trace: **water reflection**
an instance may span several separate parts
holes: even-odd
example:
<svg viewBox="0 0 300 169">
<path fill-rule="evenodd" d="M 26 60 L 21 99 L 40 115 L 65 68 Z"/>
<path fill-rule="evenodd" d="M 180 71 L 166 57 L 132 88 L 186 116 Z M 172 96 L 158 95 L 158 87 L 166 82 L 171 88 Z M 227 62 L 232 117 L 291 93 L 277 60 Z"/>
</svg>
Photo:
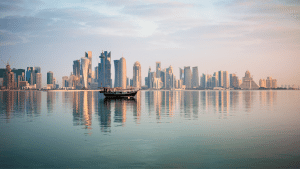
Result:
<svg viewBox="0 0 300 169">
<path fill-rule="evenodd" d="M 277 99 L 277 91 L 231 91 L 227 90 L 219 91 L 152 91 L 142 91 L 138 92 L 134 100 L 122 99 L 105 99 L 99 96 L 98 92 L 83 91 L 79 92 L 60 92 L 50 91 L 46 92 L 34 91 L 0 91 L 0 97 L 1 119 L 6 119 L 8 123 L 10 119 L 15 116 L 24 117 L 25 115 L 31 117 L 39 117 L 43 111 L 42 108 L 42 95 L 44 95 L 46 106 L 44 111 L 51 115 L 56 110 L 63 113 L 69 111 L 60 111 L 61 107 L 72 112 L 74 126 L 82 126 L 86 129 L 91 130 L 93 125 L 92 118 L 94 111 L 100 124 L 101 131 L 106 132 L 111 132 L 112 123 L 114 127 L 125 126 L 130 116 L 136 124 L 142 123 L 142 116 L 154 117 L 157 123 L 166 122 L 172 122 L 172 118 L 176 116 L 186 119 L 198 119 L 200 114 L 218 113 L 219 118 L 224 119 L 235 113 L 244 112 L 251 113 L 255 104 L 258 100 L 261 107 L 267 106 L 271 110 Z"/>
<path fill-rule="evenodd" d="M 22 117 L 25 115 L 28 117 L 36 117 L 40 116 L 41 112 L 41 92 L 33 91 L 28 92 L 22 91 L 2 91 L 4 92 L 0 92 L 0 103 L 1 112 L 0 110 L 1 116 L 4 116 L 8 123 L 9 121 L 13 116 Z"/>
<path fill-rule="evenodd" d="M 85 127 L 85 129 L 93 129 L 91 128 L 92 124 L 92 115 L 94 104 L 94 99 L 93 92 L 84 91 L 82 92 L 73 92 L 73 125 L 78 126 L 76 125 L 81 125 Z M 62 99 L 65 100 L 69 100 L 67 99 Z"/>
</svg>

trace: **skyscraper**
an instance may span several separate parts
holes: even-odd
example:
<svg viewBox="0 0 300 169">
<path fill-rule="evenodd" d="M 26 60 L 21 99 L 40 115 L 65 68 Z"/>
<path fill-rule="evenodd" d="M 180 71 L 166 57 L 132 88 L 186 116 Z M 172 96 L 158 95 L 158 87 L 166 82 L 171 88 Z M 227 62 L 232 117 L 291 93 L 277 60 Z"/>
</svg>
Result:
<svg viewBox="0 0 300 169">
<path fill-rule="evenodd" d="M 83 88 L 88 88 L 88 75 L 89 63 L 89 59 L 85 57 L 82 57 L 81 60 L 82 77 L 82 82 Z"/>
<path fill-rule="evenodd" d="M 63 76 L 62 79 L 62 87 L 68 87 L 68 84 L 69 80 L 68 76 Z"/>
<path fill-rule="evenodd" d="M 224 83 L 223 74 L 224 76 L 223 71 L 219 71 L 218 74 L 218 83 L 219 81 L 218 87 L 224 87 Z"/>
<path fill-rule="evenodd" d="M 121 89 L 126 89 L 126 82 L 127 78 L 126 69 L 126 61 L 124 57 L 122 57 L 119 62 L 120 70 L 119 69 L 120 75 L 120 86 L 123 88 Z"/>
<path fill-rule="evenodd" d="M 198 67 L 196 66 L 197 67 L 193 67 L 192 69 L 193 73 L 192 71 L 193 74 L 192 79 L 192 88 L 198 88 L 199 86 L 199 80 Z"/>
<path fill-rule="evenodd" d="M 156 78 L 160 78 L 161 72 L 160 74 L 161 70 L 161 62 L 156 62 Z"/>
<path fill-rule="evenodd" d="M 73 75 L 78 76 L 76 77 L 80 77 L 80 73 L 81 75 L 80 70 L 80 60 L 74 60 L 73 63 Z"/>
<path fill-rule="evenodd" d="M 184 80 L 186 88 L 191 88 L 191 77 L 192 75 L 191 70 L 189 66 L 185 66 L 184 69 Z"/>
<path fill-rule="evenodd" d="M 87 80 L 88 78 L 88 83 L 91 83 L 92 79 L 92 52 L 90 51 L 87 52 L 89 53 L 85 52 L 85 57 L 89 59 L 88 71 L 88 75 Z"/>
<path fill-rule="evenodd" d="M 258 89 L 259 87 L 253 80 L 253 78 L 251 76 L 249 71 L 246 71 L 245 73 L 245 77 L 243 77 L 243 81 L 241 85 L 240 86 L 241 89 Z"/>
<path fill-rule="evenodd" d="M 118 76 L 120 76 L 119 72 L 120 74 L 119 69 L 119 61 L 121 60 L 114 60 L 115 74 L 114 87 L 120 87 L 120 77 Z"/>
<path fill-rule="evenodd" d="M 229 84 L 228 71 L 223 71 L 223 87 L 225 88 L 229 88 Z"/>
<path fill-rule="evenodd" d="M 200 86 L 203 88 L 207 88 L 207 75 L 203 73 L 201 77 L 201 81 Z"/>
<path fill-rule="evenodd" d="M 139 62 L 137 61 L 136 61 L 133 67 L 133 87 L 141 88 L 141 66 Z"/>
<path fill-rule="evenodd" d="M 51 89 L 52 87 L 53 89 L 53 72 L 52 71 L 48 71 L 47 74 L 47 87 Z"/>
<path fill-rule="evenodd" d="M 41 89 L 42 87 L 42 74 L 40 73 L 36 73 L 36 89 Z"/>
<path fill-rule="evenodd" d="M 98 87 L 112 87 L 111 70 L 111 52 L 107 53 L 107 51 L 102 52 L 100 56 L 99 56 L 101 63 L 98 64 Z"/>
<path fill-rule="evenodd" d="M 3 86 L 7 87 L 5 88 L 7 89 L 11 89 L 15 88 L 14 73 L 12 72 L 9 63 L 8 65 L 7 63 L 6 68 L 4 75 L 3 82 Z"/>
<path fill-rule="evenodd" d="M 184 69 L 180 68 L 179 69 L 179 73 L 180 75 L 179 80 L 182 80 L 183 82 L 183 86 L 185 84 L 184 79 Z"/>
<path fill-rule="evenodd" d="M 34 71 L 34 67 L 27 67 L 26 76 L 26 81 L 31 85 L 35 84 L 34 83 L 34 76 L 33 78 Z"/>
</svg>

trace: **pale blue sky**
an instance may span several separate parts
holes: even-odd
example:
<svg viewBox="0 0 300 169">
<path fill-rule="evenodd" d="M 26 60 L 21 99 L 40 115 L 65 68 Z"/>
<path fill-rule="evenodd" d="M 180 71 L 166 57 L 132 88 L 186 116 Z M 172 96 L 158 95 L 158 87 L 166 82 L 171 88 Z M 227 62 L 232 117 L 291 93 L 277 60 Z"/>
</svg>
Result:
<svg viewBox="0 0 300 169">
<path fill-rule="evenodd" d="M 11 56 L 14 63 L 12 67 L 25 69 L 32 66 L 41 66 L 44 86 L 46 82 L 46 71 L 53 71 L 61 86 L 61 76 L 71 75 L 73 60 L 80 59 L 86 51 L 93 51 L 93 68 L 98 64 L 101 50 L 112 51 L 112 60 L 120 59 L 123 55 L 127 62 L 127 76 L 132 78 L 132 67 L 135 61 L 140 61 L 142 68 L 142 78 L 146 77 L 149 66 L 154 70 L 156 61 L 161 61 L 162 68 L 173 67 L 176 77 L 179 75 L 179 67 L 190 66 L 198 66 L 199 74 L 205 73 L 212 74 L 216 71 L 222 70 L 237 74 L 241 79 L 244 75 L 245 71 L 249 70 L 257 83 L 260 78 L 266 78 L 270 76 L 277 79 L 279 85 L 283 84 L 300 85 L 300 18 L 300 1 L 268 1 L 264 0 L 244 1 L 171 1 L 157 0 L 149 1 L 111 0 L 98 1 L 92 0 L 60 1 L 24 0 L 16 1 L 4 0 L 0 1 L 0 36 L 1 40 L 0 53 L 1 59 L 6 60 Z M 112 66 L 112 76 L 114 73 L 114 66 Z M 3 63 L 0 67 L 4 67 Z"/>
</svg>

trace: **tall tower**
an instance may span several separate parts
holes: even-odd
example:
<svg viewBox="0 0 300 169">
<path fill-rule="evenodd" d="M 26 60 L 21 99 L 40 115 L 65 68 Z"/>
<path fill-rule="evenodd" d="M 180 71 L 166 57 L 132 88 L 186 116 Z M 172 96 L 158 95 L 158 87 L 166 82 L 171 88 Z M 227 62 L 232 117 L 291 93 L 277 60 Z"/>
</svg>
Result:
<svg viewBox="0 0 300 169">
<path fill-rule="evenodd" d="M 138 61 L 136 62 L 135 63 L 133 67 L 133 87 L 141 88 L 141 66 L 139 62 Z"/>
<path fill-rule="evenodd" d="M 41 89 L 42 85 L 42 74 L 40 73 L 36 73 L 36 89 Z"/>
<path fill-rule="evenodd" d="M 7 89 L 11 89 L 15 88 L 15 87 L 14 83 L 15 85 L 14 78 L 15 80 L 14 75 L 14 74 L 11 70 L 10 66 L 7 62 L 6 67 L 6 69 L 4 75 L 3 82 L 3 86 L 7 87 L 5 88 Z"/>
<path fill-rule="evenodd" d="M 47 74 L 47 87 L 52 88 L 53 88 L 53 72 L 52 71 L 48 71 Z"/>
<path fill-rule="evenodd" d="M 124 57 L 122 57 L 119 62 L 120 70 L 120 87 L 121 85 L 122 89 L 126 89 L 126 82 L 127 78 L 126 71 L 126 61 Z"/>
<path fill-rule="evenodd" d="M 88 83 L 91 83 L 92 79 L 92 51 L 88 51 L 88 52 L 89 53 L 85 52 L 85 56 L 88 60 L 89 58 L 88 71 L 88 78 L 87 76 L 88 80 Z"/>
<path fill-rule="evenodd" d="M 115 74 L 114 87 L 120 87 L 120 71 L 119 68 L 120 70 L 119 65 L 119 61 L 121 60 L 114 60 Z"/>
<path fill-rule="evenodd" d="M 199 80 L 198 67 L 196 66 L 197 67 L 193 67 L 192 69 L 193 73 L 192 71 L 193 74 L 192 81 L 192 87 L 195 88 L 199 87 Z"/>
<path fill-rule="evenodd" d="M 102 52 L 100 56 L 99 56 L 101 63 L 98 64 L 98 87 L 112 87 L 111 70 L 111 52 L 107 53 L 107 51 Z"/>
<path fill-rule="evenodd" d="M 156 62 L 156 78 L 160 78 L 161 72 L 160 74 L 161 70 L 161 62 Z"/>
<path fill-rule="evenodd" d="M 219 71 L 218 76 L 218 83 L 219 81 L 218 87 L 224 87 L 223 83 L 224 84 L 223 74 L 224 76 L 223 71 Z"/>
<path fill-rule="evenodd" d="M 85 57 L 82 57 L 81 60 L 82 76 L 82 84 L 84 88 L 88 88 L 88 72 L 89 66 L 88 68 L 89 64 L 89 59 Z"/>
<path fill-rule="evenodd" d="M 184 69 L 184 80 L 186 87 L 187 88 L 191 88 L 191 70 L 189 66 L 185 66 Z"/>
<path fill-rule="evenodd" d="M 229 84 L 228 71 L 223 71 L 223 87 L 225 88 L 229 88 Z"/>
</svg>

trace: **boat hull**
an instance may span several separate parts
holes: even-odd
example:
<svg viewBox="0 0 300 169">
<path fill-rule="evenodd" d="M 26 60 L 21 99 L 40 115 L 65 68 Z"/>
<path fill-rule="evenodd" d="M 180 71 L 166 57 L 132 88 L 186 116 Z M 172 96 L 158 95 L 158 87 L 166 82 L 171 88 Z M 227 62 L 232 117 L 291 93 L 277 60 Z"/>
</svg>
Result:
<svg viewBox="0 0 300 169">
<path fill-rule="evenodd" d="M 130 97 L 134 97 L 136 95 L 137 91 L 133 92 L 127 93 L 117 93 L 119 94 L 114 93 L 110 93 L 100 92 L 103 93 L 105 97 L 110 98 L 117 98 Z"/>
</svg>

